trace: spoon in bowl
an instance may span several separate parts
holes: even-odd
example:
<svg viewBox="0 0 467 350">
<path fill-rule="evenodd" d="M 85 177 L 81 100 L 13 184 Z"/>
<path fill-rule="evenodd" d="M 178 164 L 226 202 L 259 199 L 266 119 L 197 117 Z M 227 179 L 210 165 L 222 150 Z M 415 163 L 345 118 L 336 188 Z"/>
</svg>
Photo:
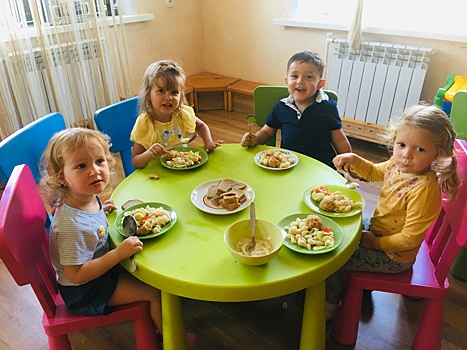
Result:
<svg viewBox="0 0 467 350">
<path fill-rule="evenodd" d="M 249 133 L 251 136 L 251 131 L 252 125 L 256 124 L 257 123 L 256 120 L 255 116 L 252 114 L 248 114 L 246 118 L 249 125 Z"/>
<path fill-rule="evenodd" d="M 131 236 L 135 236 L 136 234 L 137 225 L 136 221 L 133 216 L 129 215 L 128 215 L 124 217 L 122 224 L 123 230 L 129 237 Z M 137 268 L 137 265 L 134 259 L 134 255 L 130 257 L 130 261 L 129 268 L 130 272 L 134 272 Z"/>
<path fill-rule="evenodd" d="M 251 240 L 248 244 L 245 249 L 246 252 L 249 256 L 254 251 L 256 243 L 255 239 L 256 219 L 255 206 L 254 202 L 251 202 L 250 207 L 250 222 L 251 236 Z"/>
</svg>

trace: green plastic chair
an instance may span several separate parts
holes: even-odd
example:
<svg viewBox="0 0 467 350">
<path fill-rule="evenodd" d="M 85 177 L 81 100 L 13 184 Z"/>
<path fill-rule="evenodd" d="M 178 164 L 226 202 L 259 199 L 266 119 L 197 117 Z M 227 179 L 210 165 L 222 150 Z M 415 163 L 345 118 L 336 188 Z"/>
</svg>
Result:
<svg viewBox="0 0 467 350">
<path fill-rule="evenodd" d="M 464 140 L 467 140 L 467 90 L 461 90 L 454 95 L 450 115 L 451 121 L 459 139 L 460 138 Z"/>
<path fill-rule="evenodd" d="M 283 98 L 288 97 L 289 93 L 286 86 L 259 86 L 253 91 L 254 113 L 256 120 L 258 126 L 262 127 L 265 123 L 275 104 Z M 328 90 L 324 90 L 329 97 L 329 98 L 337 102 L 338 98 L 337 94 L 335 92 Z M 275 136 L 267 142 L 267 145 L 275 147 L 276 145 L 276 138 Z"/>
</svg>

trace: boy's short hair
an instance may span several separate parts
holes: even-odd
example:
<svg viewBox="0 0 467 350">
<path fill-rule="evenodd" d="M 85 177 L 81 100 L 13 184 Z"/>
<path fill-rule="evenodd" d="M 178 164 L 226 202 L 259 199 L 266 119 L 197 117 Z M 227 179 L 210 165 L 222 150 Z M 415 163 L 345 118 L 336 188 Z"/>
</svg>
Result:
<svg viewBox="0 0 467 350">
<path fill-rule="evenodd" d="M 311 63 L 317 68 L 321 78 L 324 76 L 325 64 L 324 60 L 315 52 L 307 50 L 306 50 L 294 54 L 288 61 L 287 66 L 287 72 L 289 69 L 291 64 L 298 61 L 301 63 Z"/>
</svg>

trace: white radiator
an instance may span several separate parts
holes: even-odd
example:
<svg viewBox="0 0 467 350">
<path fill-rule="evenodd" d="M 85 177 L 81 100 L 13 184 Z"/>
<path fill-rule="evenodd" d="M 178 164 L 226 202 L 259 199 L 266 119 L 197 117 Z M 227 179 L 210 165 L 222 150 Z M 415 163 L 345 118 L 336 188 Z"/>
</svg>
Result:
<svg viewBox="0 0 467 350">
<path fill-rule="evenodd" d="M 48 76 L 45 67 L 46 62 L 41 51 L 37 49 L 21 53 L 13 62 L 21 60 L 25 63 L 25 77 L 19 68 L 15 69 L 16 73 L 23 75 L 23 79 L 16 79 L 16 81 L 22 81 L 30 86 L 35 97 L 34 104 L 38 107 L 40 115 L 55 111 L 60 111 L 71 126 L 75 119 L 79 120 L 88 118 L 100 106 L 104 105 L 102 93 L 102 84 L 103 71 L 106 71 L 108 80 L 112 80 L 112 76 L 109 68 L 107 55 L 104 56 L 106 63 L 102 64 L 100 51 L 95 41 L 83 41 L 78 45 L 67 45 L 55 46 L 47 50 L 48 62 L 51 67 L 50 72 L 55 83 L 55 92 L 60 106 L 55 105 Z M 113 85 L 109 84 L 111 90 Z"/>
<path fill-rule="evenodd" d="M 418 104 L 429 61 L 428 55 L 434 52 L 432 48 L 375 42 L 362 43 L 360 52 L 356 54 L 351 54 L 345 39 L 335 39 L 336 44 L 326 88 L 338 93 L 338 106 L 341 116 L 380 125 L 387 126 L 391 119 L 399 117 L 405 108 Z"/>
</svg>

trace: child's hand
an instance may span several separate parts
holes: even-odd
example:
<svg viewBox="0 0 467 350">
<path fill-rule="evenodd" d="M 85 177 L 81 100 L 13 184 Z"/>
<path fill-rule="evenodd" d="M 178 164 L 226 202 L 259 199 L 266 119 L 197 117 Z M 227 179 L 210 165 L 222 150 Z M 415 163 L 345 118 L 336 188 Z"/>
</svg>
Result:
<svg viewBox="0 0 467 350">
<path fill-rule="evenodd" d="M 109 199 L 109 200 L 104 201 L 103 205 L 103 209 L 106 216 L 113 212 L 115 210 L 117 210 L 117 208 L 114 203 L 114 201 Z"/>
<path fill-rule="evenodd" d="M 132 236 L 127 238 L 116 247 L 115 250 L 118 255 L 120 259 L 120 261 L 124 260 L 128 258 L 137 252 L 141 251 L 143 248 L 143 244 L 141 240 L 137 237 L 136 236 Z"/>
<path fill-rule="evenodd" d="M 355 164 L 355 158 L 359 159 L 358 158 L 354 153 L 344 153 L 338 155 L 333 159 L 333 163 L 338 170 L 342 170 L 348 172 L 350 172 L 352 165 L 355 167 L 359 164 Z"/>
<path fill-rule="evenodd" d="M 241 143 L 240 143 L 242 147 L 252 147 L 256 145 L 257 143 L 257 139 L 255 134 L 245 133 L 242 138 Z"/>
<path fill-rule="evenodd" d="M 161 156 L 165 154 L 166 150 L 165 149 L 161 144 L 157 143 L 156 143 L 152 145 L 147 151 L 151 158 L 156 158 Z"/>
<path fill-rule="evenodd" d="M 207 153 L 208 153 L 213 150 L 217 148 L 218 147 L 220 147 L 223 142 L 224 144 L 224 141 L 220 140 L 216 140 L 218 141 L 211 141 L 206 144 L 205 145 L 205 149 Z"/>
<path fill-rule="evenodd" d="M 362 235 L 360 241 L 360 245 L 363 247 L 371 249 L 380 250 L 381 250 L 380 241 L 379 243 L 380 238 L 375 235 L 372 231 L 362 230 Z"/>
</svg>

